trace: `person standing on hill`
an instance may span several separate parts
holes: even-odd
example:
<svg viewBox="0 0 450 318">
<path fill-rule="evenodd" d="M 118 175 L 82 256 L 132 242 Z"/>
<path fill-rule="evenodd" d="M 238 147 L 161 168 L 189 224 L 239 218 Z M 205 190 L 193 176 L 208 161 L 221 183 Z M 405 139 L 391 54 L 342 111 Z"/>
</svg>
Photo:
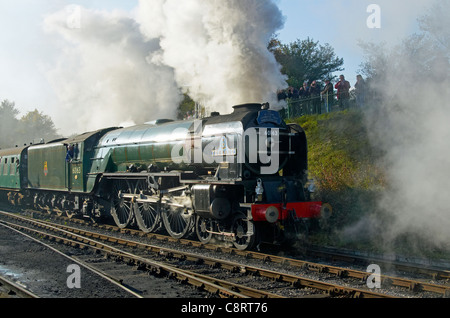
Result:
<svg viewBox="0 0 450 318">
<path fill-rule="evenodd" d="M 341 110 L 347 109 L 349 104 L 350 94 L 349 92 L 351 87 L 350 82 L 346 81 L 344 75 L 340 75 L 340 81 L 334 86 L 337 90 L 337 95 L 339 103 Z"/>
<path fill-rule="evenodd" d="M 326 112 L 329 113 L 331 110 L 331 105 L 333 98 L 334 93 L 334 89 L 332 84 L 329 79 L 326 79 L 325 82 L 325 87 L 323 91 L 321 91 L 321 95 L 324 102 L 324 107 Z"/>
</svg>

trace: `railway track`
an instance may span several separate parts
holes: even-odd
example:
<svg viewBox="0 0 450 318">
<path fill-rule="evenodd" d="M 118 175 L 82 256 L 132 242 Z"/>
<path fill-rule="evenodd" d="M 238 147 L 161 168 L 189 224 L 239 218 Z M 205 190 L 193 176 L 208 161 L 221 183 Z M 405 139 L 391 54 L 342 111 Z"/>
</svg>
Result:
<svg viewBox="0 0 450 318">
<path fill-rule="evenodd" d="M 244 257 L 247 260 L 253 260 L 263 262 L 265 265 L 270 263 L 285 266 L 290 266 L 316 273 L 321 273 L 333 275 L 343 278 L 351 278 L 366 281 L 371 274 L 366 271 L 367 265 L 376 264 L 382 268 L 384 272 L 399 272 L 414 276 L 419 276 L 418 280 L 399 277 L 391 275 L 380 275 L 381 284 L 385 286 L 391 286 L 409 290 L 417 293 L 422 291 L 432 293 L 446 298 L 450 297 L 449 290 L 450 274 L 450 270 L 434 267 L 436 266 L 420 266 L 413 263 L 398 262 L 378 258 L 358 256 L 351 254 L 344 254 L 338 251 L 331 251 L 327 249 L 315 248 L 302 249 L 301 253 L 301 257 L 310 256 L 333 262 L 346 263 L 353 265 L 365 266 L 364 270 L 359 270 L 315 262 L 302 260 L 297 258 L 295 252 L 292 257 L 285 257 L 252 251 L 241 251 L 234 248 L 221 245 L 209 244 L 205 245 L 199 242 L 186 239 L 177 240 L 169 236 L 152 233 L 144 236 L 155 241 L 171 242 L 176 246 L 181 245 L 194 250 L 202 249 L 203 250 L 227 255 Z M 96 225 L 100 228 L 113 232 L 119 232 L 141 238 L 142 234 L 139 230 L 125 229 L 121 230 L 114 226 L 106 225 Z M 87 225 L 85 221 L 77 219 L 72 222 Z M 428 279 L 435 281 L 442 284 L 428 283 Z"/>
<path fill-rule="evenodd" d="M 167 276 L 178 280 L 183 283 L 192 285 L 213 295 L 226 298 L 280 298 L 280 297 L 265 291 L 258 290 L 223 280 L 196 273 L 192 271 L 180 269 L 161 262 L 154 261 L 117 248 L 105 243 L 101 243 L 98 239 L 111 243 L 119 244 L 125 247 L 135 247 L 131 241 L 127 242 L 115 239 L 111 237 L 100 236 L 93 233 L 83 232 L 84 236 L 80 234 L 74 234 L 78 231 L 74 228 L 72 233 L 66 230 L 60 229 L 51 225 L 47 222 L 43 222 L 27 220 L 25 218 L 1 213 L 20 221 L 25 221 L 29 224 L 40 228 L 43 230 L 38 230 L 34 228 L 5 221 L 0 222 L 4 226 L 15 229 L 18 231 L 31 233 L 45 239 L 83 249 L 92 249 L 96 252 L 105 255 L 109 258 L 130 265 L 135 265 L 139 270 L 148 272 L 158 276 Z M 84 261 L 82 266 L 88 266 L 91 270 L 96 270 L 94 266 L 89 266 Z M 116 278 L 109 278 L 113 281 L 120 284 L 121 280 Z M 49 233 L 50 231 L 59 234 L 59 235 Z M 103 274 L 104 277 L 108 278 L 108 274 Z M 73 260 L 80 263 L 80 260 Z M 97 236 L 97 240 L 92 239 Z"/>
<path fill-rule="evenodd" d="M 269 270 L 257 267 L 183 251 L 166 248 L 103 234 L 62 225 L 49 224 L 49 222 L 37 221 L 11 214 L 2 214 L 8 217 L 12 217 L 23 222 L 33 223 L 44 229 L 58 234 L 52 234 L 51 239 L 73 245 L 78 244 L 84 248 L 90 247 L 107 254 L 111 257 L 132 264 L 145 271 L 166 275 L 205 290 L 221 297 L 240 297 L 263 298 L 288 297 L 303 297 L 313 295 L 332 297 L 392 297 L 392 296 L 358 288 L 344 286 L 282 272 L 278 270 Z M 259 260 L 265 263 L 273 262 L 284 267 L 296 267 L 313 272 L 317 272 L 342 278 L 351 278 L 363 281 L 368 277 L 369 273 L 311 263 L 303 261 L 277 257 L 265 254 L 252 252 L 245 252 L 245 259 Z M 250 283 L 237 284 L 226 281 L 232 276 L 236 276 L 238 281 L 243 281 L 243 277 L 250 277 L 250 281 L 261 280 L 269 280 L 269 286 L 265 288 L 276 292 L 259 293 L 262 285 L 258 283 L 258 288 L 245 287 Z M 383 277 L 383 282 L 397 285 L 417 292 L 417 283 L 403 279 Z M 447 295 L 448 287 L 425 285 L 420 286 L 426 286 L 427 291 Z M 164 263 L 152 261 L 147 257 L 135 255 L 136 250 L 165 259 Z M 219 279 L 211 276 L 212 269 L 228 279 Z M 316 293 L 299 294 L 295 292 L 315 289 Z M 120 245 L 124 249 L 131 249 L 133 253 L 114 247 L 108 244 Z M 244 253 L 233 249 L 233 254 L 240 254 Z M 167 260 L 176 265 L 168 265 Z M 208 276 L 198 271 L 208 272 Z M 228 274 L 223 274 L 223 270 L 227 270 Z M 280 295 L 280 290 L 285 293 Z"/>
<path fill-rule="evenodd" d="M 21 235 L 25 239 L 35 244 L 40 246 L 44 249 L 49 251 L 54 255 L 52 258 L 58 257 L 66 259 L 68 264 L 80 266 L 90 271 L 92 275 L 96 276 L 96 279 L 105 281 L 121 290 L 122 292 L 121 297 L 127 295 L 133 298 L 142 298 L 137 293 L 123 285 L 117 280 L 105 274 L 104 273 L 72 256 L 70 256 L 48 244 L 47 244 L 36 238 L 21 231 L 21 228 L 12 223 L 4 222 L 0 222 L 1 227 Z M 5 277 L 0 277 L 0 284 L 4 286 L 9 290 L 8 295 L 18 296 L 16 298 L 40 298 L 37 294 Z M 32 234 L 44 234 L 42 233 L 36 232 Z"/>
<path fill-rule="evenodd" d="M 246 297 L 259 298 L 279 298 L 280 296 L 261 289 L 251 288 L 203 274 L 190 270 L 180 269 L 162 262 L 157 262 L 149 259 L 110 245 L 111 244 L 120 245 L 124 248 L 139 249 L 171 260 L 175 259 L 184 263 L 188 262 L 195 265 L 196 271 L 200 265 L 228 271 L 235 274 L 240 273 L 241 277 L 260 277 L 269 279 L 269 283 L 275 282 L 284 283 L 296 290 L 308 288 L 320 290 L 320 294 L 325 293 L 331 296 L 354 297 L 388 297 L 390 296 L 348 287 L 344 287 L 333 284 L 312 280 L 297 276 L 241 264 L 238 263 L 170 249 L 123 239 L 97 233 L 59 225 L 53 225 L 48 222 L 37 221 L 15 215 L 2 213 L 2 215 L 39 227 L 45 231 L 33 229 L 24 225 L 8 224 L 18 228 L 22 231 L 34 232 L 43 237 L 62 243 L 85 248 L 89 247 L 106 254 L 110 257 L 134 265 L 140 269 L 156 274 L 169 276 L 207 291 L 221 297 L 231 297 L 242 298 Z M 58 234 L 47 234 L 50 231 Z"/>
<path fill-rule="evenodd" d="M 0 276 L 0 298 L 39 298 L 39 297 L 30 291 L 9 279 Z"/>
<path fill-rule="evenodd" d="M 318 247 L 313 247 L 307 250 L 306 254 L 316 258 L 318 258 L 335 262 L 345 262 L 351 264 L 355 264 L 366 265 L 375 263 L 385 268 L 389 268 L 396 271 L 420 275 L 435 280 L 445 280 L 450 281 L 450 270 L 444 269 L 435 265 L 421 266 L 416 264 L 403 262 L 394 260 L 386 260 L 379 257 L 369 256 L 361 256 L 350 253 L 346 253 Z"/>
<path fill-rule="evenodd" d="M 168 242 L 187 247 L 237 256 L 240 256 L 246 259 L 252 259 L 261 261 L 265 263 L 284 264 L 296 267 L 309 269 L 315 272 L 330 273 L 342 276 L 353 277 L 359 279 L 367 278 L 369 274 L 364 271 L 352 270 L 339 268 L 328 265 L 315 262 L 306 261 L 290 257 L 283 257 L 271 254 L 238 250 L 233 247 L 228 247 L 223 245 L 203 244 L 200 242 L 187 239 L 175 239 L 170 236 L 154 233 L 144 235 L 150 240 Z M 301 251 L 302 256 L 306 255 L 321 259 L 362 265 L 376 264 L 388 269 L 407 273 L 420 275 L 436 280 L 443 280 L 450 281 L 450 270 L 445 270 L 440 268 L 423 266 L 401 262 L 385 260 L 378 258 L 358 256 L 316 247 Z M 112 232 L 118 232 L 136 237 L 142 237 L 142 231 L 130 229 L 119 229 L 115 226 L 103 224 L 96 224 L 97 228 Z M 386 275 L 381 275 L 383 282 L 394 286 L 405 287 L 405 282 Z M 414 281 L 413 284 L 416 290 L 429 289 L 420 282 Z M 77 219 L 72 219 L 71 222 L 85 226 L 89 226 L 89 224 L 83 220 Z M 447 288 L 438 288 L 430 287 L 431 291 L 437 290 L 446 296 Z"/>
</svg>

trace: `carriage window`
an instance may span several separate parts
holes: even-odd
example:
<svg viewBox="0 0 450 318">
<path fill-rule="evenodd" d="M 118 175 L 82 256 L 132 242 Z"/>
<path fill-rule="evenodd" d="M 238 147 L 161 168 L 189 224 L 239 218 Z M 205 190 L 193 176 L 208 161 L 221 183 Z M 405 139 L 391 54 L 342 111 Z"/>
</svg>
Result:
<svg viewBox="0 0 450 318">
<path fill-rule="evenodd" d="M 7 165 L 8 161 L 8 158 L 5 158 L 3 170 L 3 175 L 9 175 L 9 166 Z"/>
</svg>

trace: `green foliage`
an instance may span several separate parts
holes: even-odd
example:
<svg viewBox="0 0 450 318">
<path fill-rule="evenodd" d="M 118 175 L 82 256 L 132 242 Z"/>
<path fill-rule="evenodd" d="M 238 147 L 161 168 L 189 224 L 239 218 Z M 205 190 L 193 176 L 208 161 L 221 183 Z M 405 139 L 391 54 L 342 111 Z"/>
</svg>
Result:
<svg viewBox="0 0 450 318">
<path fill-rule="evenodd" d="M 182 102 L 180 104 L 178 110 L 177 119 L 181 120 L 185 118 L 187 116 L 187 112 L 188 113 L 194 114 L 193 113 L 195 110 L 195 102 L 186 94 L 184 94 L 184 98 Z"/>
<path fill-rule="evenodd" d="M 381 154 L 378 150 L 371 147 L 366 129 L 363 123 L 364 119 L 362 113 L 358 111 L 346 111 L 317 115 L 306 116 L 293 120 L 305 129 L 308 138 L 309 150 L 309 174 L 315 178 L 322 191 L 340 191 L 348 189 L 360 189 L 367 190 L 383 187 L 385 183 L 383 173 L 376 163 Z"/>
<path fill-rule="evenodd" d="M 17 117 L 20 112 L 15 106 L 15 103 L 5 100 L 0 105 L 0 148 L 11 148 L 15 146 L 22 146 L 25 144 L 38 143 L 42 140 L 47 141 L 58 138 L 59 136 L 52 120 L 50 117 L 37 110 L 31 111 L 26 114 L 19 120 Z"/>
<path fill-rule="evenodd" d="M 33 140 L 38 143 L 41 139 L 47 142 L 59 137 L 56 131 L 55 125 L 50 117 L 35 109 L 34 111 L 30 111 L 20 119 L 20 134 L 23 139 L 27 140 Z M 40 140 L 36 140 L 37 137 Z"/>
<path fill-rule="evenodd" d="M 277 60 L 282 66 L 282 72 L 288 76 L 288 85 L 295 87 L 301 87 L 304 81 L 320 80 L 324 80 L 330 76 L 333 72 L 342 71 L 342 67 L 344 63 L 343 59 L 336 56 L 334 50 L 329 44 L 321 45 L 316 41 L 309 38 L 305 40 L 300 40 L 287 44 L 282 44 L 276 39 L 272 39 L 269 45 L 269 50 L 273 52 Z"/>
<path fill-rule="evenodd" d="M 18 125 L 18 121 L 15 117 L 20 113 L 15 107 L 15 103 L 11 102 L 7 100 L 3 100 L 0 105 L 0 148 L 12 147 L 11 140 L 15 137 L 16 133 L 15 130 Z"/>
</svg>

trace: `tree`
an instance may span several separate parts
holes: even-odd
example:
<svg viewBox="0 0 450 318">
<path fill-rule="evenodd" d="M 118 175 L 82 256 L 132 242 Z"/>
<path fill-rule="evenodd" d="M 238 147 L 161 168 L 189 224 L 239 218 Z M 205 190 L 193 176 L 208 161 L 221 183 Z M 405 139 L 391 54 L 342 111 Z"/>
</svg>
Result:
<svg viewBox="0 0 450 318">
<path fill-rule="evenodd" d="M 31 143 L 38 143 L 42 141 L 49 141 L 60 137 L 51 118 L 36 109 L 34 111 L 30 111 L 19 120 L 17 117 L 20 112 L 15 106 L 15 103 L 5 100 L 0 105 L 0 149 L 11 148 L 17 146 L 29 145 Z"/>
<path fill-rule="evenodd" d="M 324 80 L 329 77 L 334 72 L 345 70 L 342 67 L 344 63 L 343 59 L 336 56 L 334 50 L 329 44 L 321 45 L 316 41 L 309 38 L 305 40 L 297 40 L 289 44 L 282 44 L 277 38 L 273 38 L 270 42 L 268 47 L 282 67 L 282 72 L 288 76 L 288 85 L 295 87 L 301 87 L 304 81 L 320 80 Z"/>
<path fill-rule="evenodd" d="M 20 112 L 15 108 L 15 103 L 7 100 L 3 100 L 0 105 L 0 148 L 5 148 L 12 147 L 15 145 L 13 140 L 16 135 L 16 130 L 18 125 L 18 121 L 16 117 Z"/>
<path fill-rule="evenodd" d="M 450 36 L 449 23 L 448 18 L 450 14 L 450 6 L 448 2 L 443 1 L 441 2 L 435 2 L 429 9 L 427 14 L 426 14 L 418 19 L 421 30 L 427 34 L 434 44 L 435 49 L 447 51 L 445 52 L 450 53 Z"/>
<path fill-rule="evenodd" d="M 189 94 L 184 94 L 184 98 L 182 102 L 180 104 L 178 110 L 177 118 L 180 120 L 184 119 L 189 111 L 192 114 L 195 110 L 195 102 L 187 95 Z"/>
<path fill-rule="evenodd" d="M 34 111 L 30 111 L 20 119 L 20 128 L 19 128 L 21 132 L 20 136 L 24 143 L 31 143 L 29 142 L 38 143 L 42 141 L 47 142 L 60 137 L 58 134 L 54 124 L 52 120 L 49 116 L 42 113 L 35 109 Z"/>
</svg>

